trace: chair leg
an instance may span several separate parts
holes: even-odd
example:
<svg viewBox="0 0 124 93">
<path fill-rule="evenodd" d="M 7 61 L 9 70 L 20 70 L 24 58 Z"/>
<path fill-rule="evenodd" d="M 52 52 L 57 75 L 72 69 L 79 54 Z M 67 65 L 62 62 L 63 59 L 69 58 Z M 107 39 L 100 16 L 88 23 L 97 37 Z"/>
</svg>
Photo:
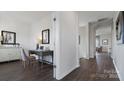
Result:
<svg viewBox="0 0 124 93">
<path fill-rule="evenodd" d="M 22 63 L 25 69 L 26 64 L 25 60 L 24 62 L 23 60 Z"/>
</svg>

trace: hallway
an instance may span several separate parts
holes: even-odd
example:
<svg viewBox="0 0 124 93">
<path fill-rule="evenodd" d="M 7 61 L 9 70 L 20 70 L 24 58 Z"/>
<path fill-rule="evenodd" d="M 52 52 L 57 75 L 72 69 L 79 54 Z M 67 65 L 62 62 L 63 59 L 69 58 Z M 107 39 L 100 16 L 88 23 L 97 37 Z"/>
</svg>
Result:
<svg viewBox="0 0 124 93">
<path fill-rule="evenodd" d="M 119 79 L 116 72 L 114 65 L 112 62 L 112 60 L 108 54 L 106 53 L 100 53 L 98 54 L 97 52 L 96 57 L 96 59 L 89 59 L 91 60 L 81 59 L 80 62 L 80 68 L 78 68 L 72 72 L 62 80 L 67 81 L 78 81 L 76 80 L 81 81 L 118 81 Z"/>
</svg>

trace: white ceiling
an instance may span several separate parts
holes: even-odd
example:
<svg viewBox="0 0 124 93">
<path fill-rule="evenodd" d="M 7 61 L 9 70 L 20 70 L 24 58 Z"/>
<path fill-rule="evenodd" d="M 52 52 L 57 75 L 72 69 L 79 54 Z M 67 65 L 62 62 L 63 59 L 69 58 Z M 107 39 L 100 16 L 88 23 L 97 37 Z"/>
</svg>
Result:
<svg viewBox="0 0 124 93">
<path fill-rule="evenodd" d="M 29 23 L 33 23 L 32 22 L 40 20 L 44 18 L 44 17 L 49 15 L 50 14 L 52 13 L 48 11 L 0 11 L 0 16 L 4 16 L 13 18 L 17 20 Z"/>
<path fill-rule="evenodd" d="M 83 26 L 87 24 L 89 22 L 97 21 L 98 20 L 104 18 L 111 18 L 109 19 L 113 18 L 116 12 L 117 11 L 80 11 L 79 13 L 78 11 L 79 19 L 79 26 Z"/>
<path fill-rule="evenodd" d="M 29 23 L 31 23 L 35 21 L 41 20 L 46 16 L 47 16 L 53 12 L 47 11 L 0 11 L 0 16 L 3 16 L 1 15 L 5 16 L 5 15 L 18 20 L 21 21 Z M 82 26 L 88 23 L 89 22 L 97 21 L 98 19 L 105 18 L 113 18 L 113 17 L 115 13 L 115 11 L 80 11 L 79 13 L 78 11 L 79 19 L 79 26 Z"/>
</svg>

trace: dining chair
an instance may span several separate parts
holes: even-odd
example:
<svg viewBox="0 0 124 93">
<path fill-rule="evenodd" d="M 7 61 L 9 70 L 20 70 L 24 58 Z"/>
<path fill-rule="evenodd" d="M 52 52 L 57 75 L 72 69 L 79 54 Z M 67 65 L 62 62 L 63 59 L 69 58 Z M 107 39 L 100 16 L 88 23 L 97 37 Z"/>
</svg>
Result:
<svg viewBox="0 0 124 93">
<path fill-rule="evenodd" d="M 28 56 L 23 48 L 21 48 L 21 60 L 24 67 L 25 68 L 27 63 L 28 65 L 32 64 L 36 62 L 36 58 L 33 56 Z"/>
</svg>

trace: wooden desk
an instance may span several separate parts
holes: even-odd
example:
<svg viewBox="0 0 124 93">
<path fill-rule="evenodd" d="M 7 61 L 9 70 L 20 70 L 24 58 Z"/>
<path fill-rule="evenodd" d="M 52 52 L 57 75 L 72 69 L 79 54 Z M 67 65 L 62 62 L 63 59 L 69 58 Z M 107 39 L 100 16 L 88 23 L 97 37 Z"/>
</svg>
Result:
<svg viewBox="0 0 124 93">
<path fill-rule="evenodd" d="M 31 54 L 35 54 L 38 55 L 38 59 L 41 63 L 42 62 L 53 64 L 53 50 L 29 50 L 29 57 Z M 51 56 L 52 58 L 52 63 L 44 59 L 45 56 Z"/>
</svg>

